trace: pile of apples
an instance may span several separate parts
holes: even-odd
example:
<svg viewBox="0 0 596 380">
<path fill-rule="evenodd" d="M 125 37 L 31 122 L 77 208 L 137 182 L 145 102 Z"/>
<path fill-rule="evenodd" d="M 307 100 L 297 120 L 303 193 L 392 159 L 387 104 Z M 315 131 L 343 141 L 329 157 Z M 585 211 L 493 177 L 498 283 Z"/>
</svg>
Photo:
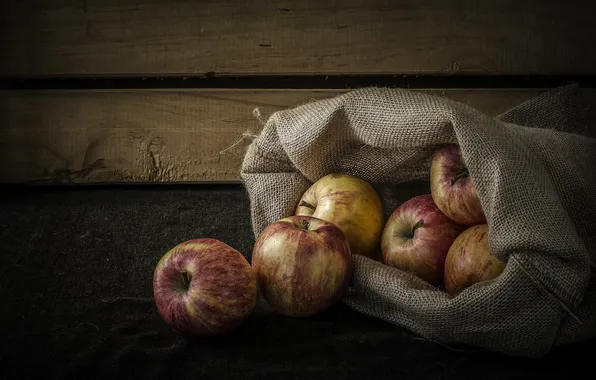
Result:
<svg viewBox="0 0 596 380">
<path fill-rule="evenodd" d="M 385 226 L 381 241 L 382 262 L 390 266 L 413 273 L 441 290 L 445 290 L 451 296 L 455 296 L 468 287 L 478 282 L 494 279 L 503 272 L 505 265 L 491 254 L 488 244 L 488 224 L 475 187 L 470 177 L 458 145 L 450 144 L 439 148 L 433 156 L 430 171 L 430 193 L 417 196 L 400 205 L 391 215 Z"/>
<path fill-rule="evenodd" d="M 350 283 L 353 273 L 352 255 L 361 255 L 398 269 L 412 273 L 453 297 L 475 283 L 494 279 L 502 273 L 505 265 L 492 255 L 488 246 L 488 227 L 485 215 L 458 146 L 452 144 L 438 148 L 433 156 L 430 171 L 430 193 L 413 197 L 396 208 L 386 221 L 381 199 L 371 184 L 360 178 L 342 173 L 331 173 L 319 179 L 301 197 L 293 214 L 272 223 L 261 232 L 254 244 L 251 263 L 238 251 L 224 242 L 209 238 L 201 238 L 183 242 L 170 250 L 161 258 L 154 271 L 153 280 L 154 297 L 158 311 L 166 323 L 180 332 L 195 336 L 211 336 L 230 332 L 246 322 L 256 304 L 258 291 L 275 312 L 292 317 L 309 317 L 324 311 L 340 302 Z"/>
</svg>

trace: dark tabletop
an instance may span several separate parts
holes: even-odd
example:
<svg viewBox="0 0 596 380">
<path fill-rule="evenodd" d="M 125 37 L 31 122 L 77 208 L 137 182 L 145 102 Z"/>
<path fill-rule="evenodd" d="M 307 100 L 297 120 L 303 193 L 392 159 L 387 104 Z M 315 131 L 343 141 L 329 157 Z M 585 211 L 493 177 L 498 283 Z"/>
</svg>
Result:
<svg viewBox="0 0 596 380">
<path fill-rule="evenodd" d="M 518 359 L 490 353 L 460 352 L 420 338 L 397 326 L 362 315 L 343 305 L 315 317 L 298 319 L 276 315 L 261 298 L 246 324 L 232 334 L 213 339 L 194 339 L 182 336 L 165 325 L 155 307 L 152 290 L 153 269 L 162 255 L 179 242 L 198 237 L 212 237 L 228 243 L 250 258 L 253 240 L 247 194 L 241 186 L 186 187 L 163 185 L 150 187 L 9 187 L 3 189 L 0 204 L 0 284 L 1 378 L 87 379 L 92 378 L 179 379 L 479 379 L 542 378 L 546 375 L 575 377 L 579 369 L 591 371 L 596 352 L 594 343 L 558 348 L 539 360 Z"/>
</svg>

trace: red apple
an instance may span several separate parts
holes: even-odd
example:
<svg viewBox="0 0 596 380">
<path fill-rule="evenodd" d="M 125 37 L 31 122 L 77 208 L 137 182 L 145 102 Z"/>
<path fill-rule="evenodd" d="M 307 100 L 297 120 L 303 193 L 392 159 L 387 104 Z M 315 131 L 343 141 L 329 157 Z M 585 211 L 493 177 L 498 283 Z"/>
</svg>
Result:
<svg viewBox="0 0 596 380">
<path fill-rule="evenodd" d="M 430 180 L 431 194 L 434 201 L 440 210 L 451 219 L 460 224 L 467 226 L 486 223 L 486 217 L 483 210 L 475 187 L 469 175 L 468 169 L 463 159 L 459 146 L 454 144 L 449 144 L 438 149 L 433 156 L 430 171 Z"/>
<path fill-rule="evenodd" d="M 272 309 L 283 315 L 295 317 L 308 317 L 322 312 L 338 303 L 344 295 L 351 279 L 353 267 L 349 242 L 339 227 L 329 222 L 309 216 L 291 216 L 275 222 L 266 227 L 258 237 L 253 248 L 252 265 L 256 272 L 258 288 Z"/>
<path fill-rule="evenodd" d="M 397 207 L 387 220 L 381 240 L 382 259 L 384 264 L 406 271 L 411 272 L 435 286 L 442 285 L 444 278 L 444 264 L 447 253 L 452 243 L 465 227 L 456 223 L 443 214 L 435 204 L 430 193 L 414 197 Z"/>
<path fill-rule="evenodd" d="M 216 239 L 203 238 L 191 240 L 178 244 L 164 255 L 155 268 L 153 281 L 154 297 L 159 312 L 166 323 L 182 333 L 197 336 L 211 336 L 230 332 L 244 323 L 255 307 L 257 294 L 255 273 L 245 257 L 232 247 Z"/>
<path fill-rule="evenodd" d="M 505 264 L 498 260 L 491 252 L 488 243 L 488 224 L 482 224 L 468 228 L 457 237 L 449 249 L 445 263 L 445 287 L 448 294 L 455 296 L 468 287 L 476 283 L 493 279 L 499 276 L 505 268 Z"/>
</svg>

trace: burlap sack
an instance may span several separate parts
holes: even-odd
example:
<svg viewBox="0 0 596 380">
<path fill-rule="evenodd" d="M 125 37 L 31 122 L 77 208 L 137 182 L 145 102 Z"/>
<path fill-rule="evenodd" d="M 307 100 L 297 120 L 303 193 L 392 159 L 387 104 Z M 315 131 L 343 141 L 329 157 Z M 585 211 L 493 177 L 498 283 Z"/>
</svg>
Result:
<svg viewBox="0 0 596 380">
<path fill-rule="evenodd" d="M 248 148 L 240 172 L 251 202 L 252 221 L 255 237 L 270 223 L 293 213 L 300 196 L 315 180 L 331 172 L 343 172 L 358 176 L 374 184 L 389 204 L 392 191 L 412 180 L 428 180 L 431 154 L 438 144 L 459 143 L 489 223 L 489 245 L 494 255 L 507 263 L 504 273 L 494 280 L 474 285 L 453 299 L 412 275 L 360 256 L 354 256 L 355 268 L 353 282 L 344 299 L 345 303 L 356 310 L 407 328 L 423 337 L 449 345 L 461 344 L 514 356 L 540 357 L 556 346 L 584 340 L 596 336 L 596 286 L 592 267 L 596 257 L 596 152 L 595 125 L 585 125 L 585 109 L 580 105 L 577 85 L 559 88 L 532 99 L 495 118 L 463 104 L 442 97 L 402 89 L 365 88 L 275 113 L 267 121 L 262 132 Z"/>
</svg>

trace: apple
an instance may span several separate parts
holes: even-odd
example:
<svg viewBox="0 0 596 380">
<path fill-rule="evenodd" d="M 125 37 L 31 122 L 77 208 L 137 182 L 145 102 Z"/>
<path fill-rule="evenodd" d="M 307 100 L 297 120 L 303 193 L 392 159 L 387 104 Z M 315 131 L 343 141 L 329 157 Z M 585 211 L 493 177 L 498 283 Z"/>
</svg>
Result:
<svg viewBox="0 0 596 380">
<path fill-rule="evenodd" d="M 349 242 L 352 254 L 357 254 L 371 258 L 378 259 L 380 251 L 380 239 L 384 223 L 383 206 L 379 196 L 371 184 L 360 178 L 351 175 L 339 173 L 333 173 L 320 178 L 307 189 L 301 198 L 295 211 L 296 216 L 312 216 L 335 224 L 342 230 Z"/>
<path fill-rule="evenodd" d="M 486 223 L 486 217 L 482 208 L 475 186 L 470 178 L 468 169 L 463 159 L 459 146 L 455 144 L 449 144 L 436 150 L 432 158 L 430 172 L 430 182 L 431 194 L 435 203 L 442 212 L 451 219 L 462 225 L 469 226 Z"/>
<path fill-rule="evenodd" d="M 308 317 L 318 314 L 335 305 L 341 300 L 351 280 L 353 265 L 349 242 L 343 233 L 336 225 L 314 217 L 304 216 L 290 216 L 269 224 L 259 235 L 253 247 L 252 265 L 256 273 L 258 289 L 272 309 L 282 315 L 293 317 Z"/>
<path fill-rule="evenodd" d="M 167 252 L 159 261 L 154 271 L 153 283 L 154 297 L 157 308 L 165 323 L 183 333 L 194 336 L 212 336 L 231 332 L 245 322 L 255 306 L 257 297 L 256 275 L 246 258 L 237 250 L 218 240 L 209 238 L 202 238 L 187 241 L 179 244 Z"/>
<path fill-rule="evenodd" d="M 480 224 L 468 228 L 457 237 L 449 249 L 445 262 L 445 288 L 447 293 L 454 296 L 460 293 L 468 287 L 476 283 L 493 279 L 499 276 L 505 268 L 505 264 L 497 259 L 491 252 L 488 243 L 488 224 Z"/>
<path fill-rule="evenodd" d="M 456 223 L 441 212 L 434 202 L 430 194 L 416 196 L 405 202 L 395 209 L 388 219 L 384 228 L 381 240 L 382 262 L 389 266 L 413 273 L 433 285 L 438 286 L 442 285 L 444 280 L 444 264 L 447 253 L 454 240 L 466 228 Z"/>
</svg>

